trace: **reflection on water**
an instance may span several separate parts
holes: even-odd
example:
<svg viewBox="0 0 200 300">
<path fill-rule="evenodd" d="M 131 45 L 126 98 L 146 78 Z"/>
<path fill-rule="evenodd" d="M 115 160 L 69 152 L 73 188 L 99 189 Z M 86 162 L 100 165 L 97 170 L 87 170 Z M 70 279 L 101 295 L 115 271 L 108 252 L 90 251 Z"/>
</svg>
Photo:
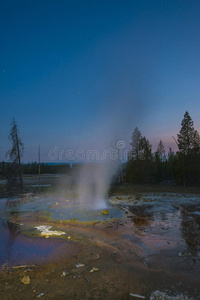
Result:
<svg viewBox="0 0 200 300">
<path fill-rule="evenodd" d="M 149 219 L 153 217 L 153 212 L 151 210 L 153 206 L 151 205 L 143 205 L 141 206 L 130 206 L 129 209 L 131 213 L 132 211 L 132 213 L 137 215 L 138 216 L 147 218 L 146 217 L 150 218 Z"/>
<path fill-rule="evenodd" d="M 140 217 L 136 216 L 132 218 L 132 222 L 133 221 L 135 225 L 140 226 L 149 226 L 150 224 L 150 219 L 146 217 Z"/>
<path fill-rule="evenodd" d="M 151 223 L 153 218 L 153 213 L 150 209 L 153 207 L 151 206 L 130 206 L 129 209 L 129 211 L 133 214 L 131 218 L 131 219 L 137 227 L 138 226 L 142 226 L 146 227 L 150 226 Z"/>
<path fill-rule="evenodd" d="M 159 243 L 162 248 L 165 245 L 182 245 L 184 249 L 183 254 L 186 255 L 191 255 L 196 257 L 200 257 L 200 205 L 194 201 L 194 203 L 189 203 L 190 199 L 185 199 L 180 202 L 178 207 L 176 202 L 180 199 L 169 199 L 170 200 L 162 199 L 158 204 L 158 201 L 152 204 L 145 203 L 133 206 L 129 206 L 129 210 L 132 214 L 131 219 L 133 222 L 136 229 L 143 230 L 143 234 L 141 236 L 142 241 L 151 247 L 157 247 Z"/>
<path fill-rule="evenodd" d="M 1 226 L 6 229 L 7 235 L 7 241 L 3 241 L 5 242 L 5 247 L 7 256 L 7 260 L 9 260 L 12 254 L 13 245 L 15 240 L 19 234 L 20 232 L 18 224 L 16 224 L 8 220 L 2 220 L 1 223 L 2 223 Z M 2 237 L 1 235 L 1 239 L 2 241 Z M 1 248 L 2 250 L 2 247 Z"/>
<path fill-rule="evenodd" d="M 34 264 L 41 264 L 50 261 L 54 260 L 54 261 L 58 260 L 62 257 L 66 258 L 71 257 L 77 254 L 81 250 L 72 242 L 61 239 L 57 239 L 51 238 L 47 239 L 42 237 L 32 237 L 24 235 L 20 232 L 20 226 L 10 221 L 5 219 L 6 220 L 0 220 L 0 237 L 1 235 L 0 244 L 1 253 L 0 258 L 0 266 L 6 263 L 9 265 Z"/>
<path fill-rule="evenodd" d="M 184 238 L 186 243 L 188 247 L 188 251 L 193 255 L 198 256 L 200 255 L 200 206 L 198 205 L 183 205 L 182 208 L 181 213 L 182 217 L 181 228 L 182 237 Z"/>
<path fill-rule="evenodd" d="M 18 205 L 22 204 L 22 200 L 19 198 L 9 199 L 9 197 L 6 201 L 6 207 L 10 208 L 20 206 Z"/>
</svg>

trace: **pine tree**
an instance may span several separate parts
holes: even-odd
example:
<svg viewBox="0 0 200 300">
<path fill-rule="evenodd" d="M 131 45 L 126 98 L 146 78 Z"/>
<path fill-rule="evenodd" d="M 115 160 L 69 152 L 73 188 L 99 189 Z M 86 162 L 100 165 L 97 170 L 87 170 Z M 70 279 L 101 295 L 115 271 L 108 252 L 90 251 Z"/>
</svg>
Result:
<svg viewBox="0 0 200 300">
<path fill-rule="evenodd" d="M 166 162 L 165 149 L 162 140 L 160 140 L 160 141 L 157 148 L 156 152 L 154 154 L 154 158 L 155 178 L 156 182 L 160 182 L 164 179 L 165 175 L 165 160 Z"/>
<path fill-rule="evenodd" d="M 152 146 L 148 140 L 144 137 L 142 135 L 137 126 L 132 134 L 130 146 L 131 144 L 131 149 L 129 157 L 129 160 L 127 164 L 127 177 L 131 182 L 138 183 L 145 183 L 150 182 L 151 178 L 151 173 L 152 151 Z"/>
<path fill-rule="evenodd" d="M 131 148 L 131 158 L 135 157 L 137 161 L 138 158 L 139 160 L 139 155 L 141 148 L 141 141 L 142 137 L 141 133 L 138 128 L 137 126 L 134 130 L 134 131 L 131 138 L 131 144 L 130 142 Z"/>
<path fill-rule="evenodd" d="M 160 160 L 162 162 L 164 161 L 166 157 L 165 154 L 165 150 L 164 145 L 161 139 L 159 143 L 155 154 L 158 160 Z"/>
<path fill-rule="evenodd" d="M 196 129 L 194 132 L 193 147 L 193 149 L 195 154 L 199 154 L 200 152 L 200 135 L 198 131 Z"/>
<path fill-rule="evenodd" d="M 23 156 L 24 148 L 24 146 L 19 136 L 19 128 L 14 118 L 13 118 L 10 131 L 9 138 L 12 142 L 12 148 L 7 153 L 12 164 L 10 168 L 10 173 L 8 179 L 10 179 L 10 183 L 13 182 L 13 178 L 17 179 L 16 178 L 16 176 L 19 176 L 20 180 L 20 188 L 23 189 L 23 183 L 21 165 L 21 160 Z"/>
<path fill-rule="evenodd" d="M 171 176 L 172 184 L 174 184 L 174 170 L 173 166 L 174 156 L 175 158 L 174 152 L 173 152 L 171 147 L 169 147 L 168 156 L 168 160 L 170 171 Z"/>
<path fill-rule="evenodd" d="M 198 168 L 199 170 L 199 164 L 200 142 L 200 136 L 197 130 L 194 129 L 194 124 L 187 110 L 182 121 L 181 126 L 182 126 L 177 139 L 178 143 L 179 153 L 178 152 L 180 166 L 182 170 L 183 185 L 184 184 L 188 183 L 190 184 L 198 181 L 199 173 Z"/>
<path fill-rule="evenodd" d="M 191 151 L 195 144 L 195 134 L 194 125 L 192 120 L 187 110 L 182 121 L 181 126 L 182 126 L 180 131 L 178 135 L 177 134 L 178 140 L 177 138 L 178 143 L 178 147 L 180 152 L 185 155 L 189 155 Z"/>
<path fill-rule="evenodd" d="M 140 159 L 145 160 L 151 160 L 152 158 L 152 146 L 149 141 L 145 136 L 140 139 L 140 153 L 139 155 Z"/>
</svg>

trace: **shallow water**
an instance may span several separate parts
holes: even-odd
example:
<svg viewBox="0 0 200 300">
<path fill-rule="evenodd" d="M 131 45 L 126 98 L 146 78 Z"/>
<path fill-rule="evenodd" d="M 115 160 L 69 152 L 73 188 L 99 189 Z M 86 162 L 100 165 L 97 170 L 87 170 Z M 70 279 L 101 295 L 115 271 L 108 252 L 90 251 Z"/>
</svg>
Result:
<svg viewBox="0 0 200 300">
<path fill-rule="evenodd" d="M 114 204 L 123 207 L 129 213 L 128 217 L 133 223 L 132 233 L 126 236 L 126 237 L 139 243 L 143 248 L 147 250 L 148 254 L 153 253 L 159 253 L 160 251 L 175 248 L 183 254 L 182 256 L 192 257 L 196 259 L 196 263 L 198 263 L 200 258 L 200 200 L 199 196 L 174 194 L 157 194 L 155 195 L 143 194 L 140 200 L 130 199 L 126 197 L 122 197 L 120 201 L 114 197 L 110 200 Z"/>
<path fill-rule="evenodd" d="M 2 253 L 0 260 L 1 265 L 7 262 L 11 265 L 24 263 L 28 264 L 45 263 L 51 260 L 70 258 L 80 252 L 79 241 L 85 242 L 87 252 L 85 259 L 92 252 L 91 245 L 95 245 L 96 249 L 106 249 L 105 261 L 99 267 L 104 273 L 109 274 L 109 282 L 118 271 L 120 275 L 123 269 L 126 273 L 119 283 L 119 290 L 127 284 L 131 285 L 135 282 L 135 286 L 142 286 L 137 290 L 131 290 L 131 292 L 145 294 L 150 296 L 151 292 L 158 289 L 161 293 L 168 289 L 170 295 L 188 292 L 197 300 L 200 293 L 198 281 L 200 269 L 200 201 L 199 196 L 174 194 L 155 194 L 142 194 L 139 200 L 133 196 L 125 197 L 111 197 L 108 202 L 108 214 L 104 215 L 101 210 L 90 210 L 90 205 L 73 199 L 50 197 L 32 197 L 5 199 L 0 199 L 0 230 L 1 238 L 0 245 Z M 40 231 L 34 228 L 41 225 L 53 225 L 52 230 L 59 230 L 67 234 L 60 237 L 40 237 Z M 134 281 L 135 268 L 138 261 L 140 265 L 137 273 L 139 277 Z M 71 240 L 66 239 L 70 235 Z"/>
<path fill-rule="evenodd" d="M 33 262 L 47 262 L 51 256 L 53 257 L 61 251 L 61 247 L 65 247 L 66 256 L 71 253 L 71 245 L 66 239 L 52 238 L 47 239 L 43 237 L 31 237 L 23 234 L 24 232 L 33 235 L 39 235 L 35 227 L 41 224 L 44 218 L 46 222 L 57 221 L 69 221 L 85 223 L 98 222 L 104 222 L 116 218 L 122 218 L 124 215 L 124 211 L 118 208 L 111 206 L 108 207 L 108 214 L 103 214 L 101 210 L 90 210 L 89 204 L 82 205 L 76 200 L 66 200 L 65 198 L 45 197 L 30 197 L 24 198 L 5 198 L 0 200 L 0 247 L 1 251 L 0 260 L 0 265 L 7 263 L 11 265 L 24 262 L 28 263 Z M 30 222 L 34 225 L 29 226 Z M 69 247 L 67 247 L 67 242 Z"/>
<path fill-rule="evenodd" d="M 121 209 L 113 207 L 114 206 L 109 205 L 106 210 L 108 210 L 108 214 L 103 214 L 101 209 L 91 209 L 91 203 L 81 203 L 80 201 L 71 199 L 69 200 L 65 198 L 49 197 L 36 197 L 29 201 L 24 201 L 20 199 L 10 199 L 4 200 L 4 204 L 3 211 L 8 215 L 14 214 L 18 214 L 19 216 L 25 212 L 44 212 L 49 214 L 51 220 L 67 220 L 65 221 L 74 220 L 80 222 L 102 221 L 106 221 L 113 218 L 123 218 L 124 213 Z M 1 202 L 2 206 L 3 206 L 3 201 Z"/>
<path fill-rule="evenodd" d="M 25 236 L 25 235 L 21 233 L 21 229 L 19 225 L 5 218 L 0 220 L 0 237 L 1 235 L 0 244 L 1 253 L 0 258 L 0 265 L 7 264 L 10 266 L 14 265 L 27 264 L 41 264 L 50 261 L 53 256 L 55 261 L 57 253 L 60 253 L 61 257 L 64 250 L 65 258 L 73 255 L 77 253 L 79 249 L 74 247 L 71 242 L 65 240 L 52 238 L 46 239 L 38 237 Z"/>
</svg>

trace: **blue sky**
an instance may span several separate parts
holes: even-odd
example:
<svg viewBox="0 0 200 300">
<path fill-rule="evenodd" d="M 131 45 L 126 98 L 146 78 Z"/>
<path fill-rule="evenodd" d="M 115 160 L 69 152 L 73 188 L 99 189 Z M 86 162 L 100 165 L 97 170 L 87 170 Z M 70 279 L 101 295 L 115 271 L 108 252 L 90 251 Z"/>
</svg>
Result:
<svg viewBox="0 0 200 300">
<path fill-rule="evenodd" d="M 1 38 L 0 57 L 0 99 L 1 103 L 0 118 L 0 160 L 5 159 L 5 154 L 12 144 L 8 141 L 9 125 L 14 116 L 20 127 L 20 134 L 25 146 L 24 161 L 37 161 L 37 150 L 40 143 L 42 161 L 49 161 L 48 152 L 56 146 L 60 149 L 87 149 L 106 148 L 112 139 L 124 140 L 128 146 L 133 130 L 137 126 L 150 141 L 155 149 L 160 139 L 164 141 L 166 149 L 170 146 L 175 147 L 172 135 L 176 136 L 180 128 L 181 121 L 186 110 L 188 110 L 194 122 L 196 129 L 200 130 L 200 17 L 200 2 L 188 0 L 127 1 L 43 0 L 16 1 L 0 0 L 0 34 Z"/>
</svg>

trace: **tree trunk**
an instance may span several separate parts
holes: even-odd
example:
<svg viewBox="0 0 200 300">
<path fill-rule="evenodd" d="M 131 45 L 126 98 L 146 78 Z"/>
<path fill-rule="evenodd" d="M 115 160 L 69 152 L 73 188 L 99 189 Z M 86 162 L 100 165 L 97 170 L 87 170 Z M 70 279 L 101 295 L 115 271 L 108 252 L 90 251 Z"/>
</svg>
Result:
<svg viewBox="0 0 200 300">
<path fill-rule="evenodd" d="M 19 169 L 20 183 L 20 190 L 23 190 L 23 180 L 22 176 L 21 163 L 20 151 L 18 142 L 18 138 L 17 141 L 17 147 L 18 159 Z"/>
</svg>

